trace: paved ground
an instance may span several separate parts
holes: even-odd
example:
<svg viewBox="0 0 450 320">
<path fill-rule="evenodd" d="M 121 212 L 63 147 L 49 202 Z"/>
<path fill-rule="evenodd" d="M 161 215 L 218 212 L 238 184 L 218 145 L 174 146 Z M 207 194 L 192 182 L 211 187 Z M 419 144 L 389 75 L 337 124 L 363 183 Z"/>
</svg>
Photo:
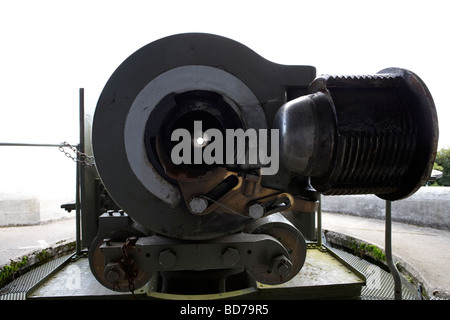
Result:
<svg viewBox="0 0 450 320">
<path fill-rule="evenodd" d="M 6 227 L 0 228 L 0 268 L 4 265 L 9 264 L 11 259 L 14 260 L 36 251 L 55 246 L 62 242 L 75 241 L 75 218 L 65 220 L 61 220 L 44 224 L 32 226 Z"/>
<path fill-rule="evenodd" d="M 441 298 L 450 299 L 450 232 L 447 231 L 393 222 L 392 225 L 392 250 L 394 258 L 398 258 L 404 262 L 406 268 L 418 279 L 422 281 L 428 293 Z M 323 213 L 322 218 L 322 228 L 344 234 L 373 244 L 384 249 L 385 241 L 385 223 L 383 220 L 371 219 L 339 214 Z"/>
<path fill-rule="evenodd" d="M 393 256 L 403 261 L 417 279 L 423 282 L 425 288 L 430 295 L 434 293 L 437 297 L 450 299 L 450 232 L 446 231 L 398 223 L 392 223 Z M 69 219 L 36 226 L 29 226 L 0 228 L 0 267 L 9 263 L 11 259 L 16 259 L 32 252 L 56 245 L 64 241 L 75 241 L 75 219 Z M 347 215 L 323 213 L 322 220 L 323 229 L 337 232 L 374 244 L 384 249 L 384 232 L 385 224 L 383 220 L 370 219 Z"/>
</svg>

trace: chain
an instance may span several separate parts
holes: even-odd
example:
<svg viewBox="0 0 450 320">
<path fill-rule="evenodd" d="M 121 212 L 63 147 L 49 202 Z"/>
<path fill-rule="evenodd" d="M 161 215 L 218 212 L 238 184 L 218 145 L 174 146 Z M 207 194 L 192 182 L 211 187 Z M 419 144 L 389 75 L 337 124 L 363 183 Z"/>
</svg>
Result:
<svg viewBox="0 0 450 320">
<path fill-rule="evenodd" d="M 135 268 L 135 264 L 133 259 L 128 255 L 128 249 L 136 243 L 137 239 L 136 237 L 129 237 L 131 238 L 127 238 L 126 242 L 123 244 L 122 249 L 123 258 L 121 261 L 121 266 L 125 273 L 125 275 L 128 281 L 129 286 L 129 290 L 132 294 L 134 297 L 135 286 L 134 281 L 138 274 L 138 270 Z"/>
<path fill-rule="evenodd" d="M 65 141 L 60 144 L 59 149 L 61 152 L 65 154 L 65 156 L 73 160 L 73 161 L 81 163 L 82 165 L 91 167 L 95 166 L 94 159 L 95 158 L 79 151 L 77 147 L 72 145 Z M 73 155 L 64 148 L 68 148 L 76 155 Z"/>
</svg>

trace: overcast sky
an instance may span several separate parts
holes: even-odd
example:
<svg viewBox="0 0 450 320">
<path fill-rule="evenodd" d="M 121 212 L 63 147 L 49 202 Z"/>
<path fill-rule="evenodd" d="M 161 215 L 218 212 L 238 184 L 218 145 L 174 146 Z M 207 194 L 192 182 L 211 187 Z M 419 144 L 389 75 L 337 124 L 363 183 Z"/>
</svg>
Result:
<svg viewBox="0 0 450 320">
<path fill-rule="evenodd" d="M 103 86 L 119 64 L 133 52 L 150 42 L 169 35 L 188 32 L 207 32 L 229 37 L 246 45 L 267 59 L 281 64 L 314 65 L 318 73 L 357 74 L 375 73 L 387 67 L 399 67 L 411 70 L 422 78 L 432 93 L 437 109 L 440 125 L 439 148 L 450 147 L 450 118 L 448 78 L 450 74 L 450 36 L 449 1 L 383 1 L 233 1 L 169 1 L 111 1 L 80 0 L 74 1 L 41 1 L 1 1 L 0 8 L 1 49 L 0 54 L 0 142 L 22 142 L 59 143 L 65 140 L 78 144 L 78 89 L 83 86 L 86 91 L 86 108 L 93 110 Z"/>
</svg>

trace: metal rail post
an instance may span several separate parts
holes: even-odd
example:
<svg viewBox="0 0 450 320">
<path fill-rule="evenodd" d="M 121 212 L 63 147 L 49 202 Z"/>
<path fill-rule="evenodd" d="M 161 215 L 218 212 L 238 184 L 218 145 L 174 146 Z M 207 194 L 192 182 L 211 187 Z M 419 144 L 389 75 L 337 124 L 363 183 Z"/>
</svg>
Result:
<svg viewBox="0 0 450 320">
<path fill-rule="evenodd" d="M 392 274 L 394 281 L 394 286 L 395 300 L 402 300 L 402 290 L 401 277 L 393 261 L 392 254 L 392 227 L 391 214 L 392 210 L 391 201 L 386 200 L 386 204 L 385 211 L 386 215 L 385 220 L 385 251 L 386 261 L 388 265 L 391 274 Z"/>
<path fill-rule="evenodd" d="M 318 223 L 317 230 L 317 237 L 318 247 L 321 248 L 322 246 L 322 203 L 321 205 L 322 197 L 320 193 L 318 201 L 319 199 L 317 214 L 317 225 Z"/>
<path fill-rule="evenodd" d="M 83 178 L 84 174 L 82 172 L 80 153 L 84 153 L 84 88 L 80 88 L 79 91 L 79 133 L 80 139 L 79 144 L 77 147 L 78 151 L 77 156 L 76 179 L 76 255 L 79 256 L 81 255 L 81 198 L 80 200 L 81 185 L 83 185 Z"/>
</svg>

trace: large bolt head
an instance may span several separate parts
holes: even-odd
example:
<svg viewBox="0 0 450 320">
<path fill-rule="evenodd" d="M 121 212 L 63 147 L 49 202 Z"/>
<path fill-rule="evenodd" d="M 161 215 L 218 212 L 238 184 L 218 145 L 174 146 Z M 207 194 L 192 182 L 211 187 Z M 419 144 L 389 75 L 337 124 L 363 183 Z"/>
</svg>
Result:
<svg viewBox="0 0 450 320">
<path fill-rule="evenodd" d="M 227 248 L 225 252 L 223 254 L 223 259 L 224 263 L 228 266 L 233 266 L 237 264 L 240 260 L 240 258 L 238 250 L 234 248 Z"/>
<path fill-rule="evenodd" d="M 114 262 L 109 262 L 106 266 L 104 270 L 104 277 L 106 281 L 112 284 L 114 284 L 122 280 L 122 279 L 125 274 L 119 264 Z"/>
<path fill-rule="evenodd" d="M 189 205 L 189 206 L 192 212 L 196 214 L 200 214 L 205 211 L 208 206 L 208 202 L 206 199 L 198 197 L 194 197 L 190 200 Z"/>
<path fill-rule="evenodd" d="M 292 270 L 293 265 L 291 261 L 283 255 L 282 255 L 273 259 L 272 264 L 272 272 L 277 273 L 284 278 L 288 277 Z"/>
<path fill-rule="evenodd" d="M 250 205 L 248 210 L 249 212 L 249 216 L 253 218 L 253 219 L 257 219 L 261 218 L 264 214 L 265 213 L 265 209 L 263 205 L 257 203 Z"/>
<path fill-rule="evenodd" d="M 170 250 L 165 250 L 161 252 L 159 256 L 159 263 L 163 268 L 168 269 L 174 267 L 176 262 L 176 255 Z"/>
</svg>

